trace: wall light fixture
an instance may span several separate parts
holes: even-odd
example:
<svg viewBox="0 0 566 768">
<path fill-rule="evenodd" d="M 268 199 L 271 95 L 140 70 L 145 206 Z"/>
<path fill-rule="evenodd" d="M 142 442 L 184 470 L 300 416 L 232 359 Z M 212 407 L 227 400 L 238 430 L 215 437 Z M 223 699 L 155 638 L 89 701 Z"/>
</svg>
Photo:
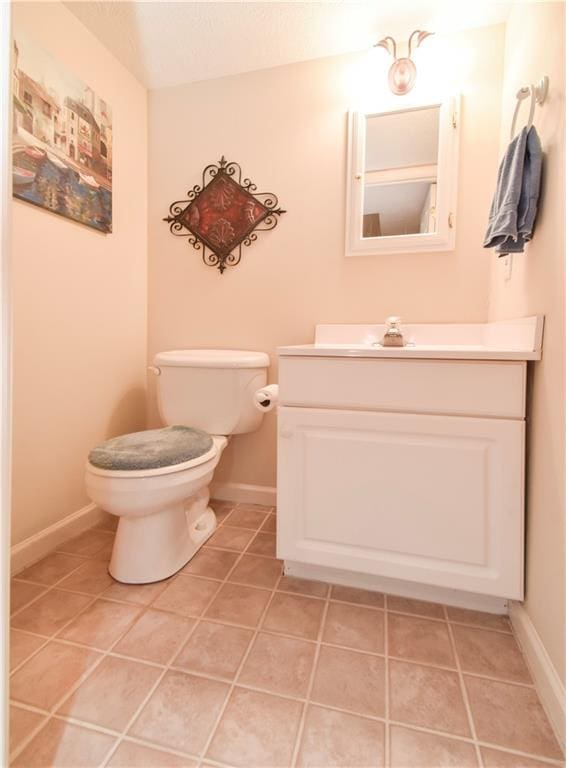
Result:
<svg viewBox="0 0 566 768">
<path fill-rule="evenodd" d="M 390 89 L 395 95 L 404 95 L 411 91 L 416 81 L 417 72 L 416 67 L 411 57 L 413 48 L 418 48 L 424 39 L 435 33 L 419 30 L 415 30 L 411 35 L 408 42 L 408 56 L 397 58 L 397 43 L 390 35 L 380 40 L 374 47 L 383 47 L 394 57 L 394 61 L 390 68 L 388 76 L 388 81 Z"/>
</svg>

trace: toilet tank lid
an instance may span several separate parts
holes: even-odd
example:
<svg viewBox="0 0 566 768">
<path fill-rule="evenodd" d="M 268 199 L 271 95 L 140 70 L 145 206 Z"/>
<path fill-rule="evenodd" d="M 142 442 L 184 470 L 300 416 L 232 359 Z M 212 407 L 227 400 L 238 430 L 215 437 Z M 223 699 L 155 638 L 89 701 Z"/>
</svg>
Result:
<svg viewBox="0 0 566 768">
<path fill-rule="evenodd" d="M 155 365 L 163 367 L 198 367 L 221 368 L 265 368 L 269 366 L 269 356 L 263 352 L 259 352 L 239 350 L 207 349 L 166 350 L 155 355 L 154 361 Z"/>
</svg>

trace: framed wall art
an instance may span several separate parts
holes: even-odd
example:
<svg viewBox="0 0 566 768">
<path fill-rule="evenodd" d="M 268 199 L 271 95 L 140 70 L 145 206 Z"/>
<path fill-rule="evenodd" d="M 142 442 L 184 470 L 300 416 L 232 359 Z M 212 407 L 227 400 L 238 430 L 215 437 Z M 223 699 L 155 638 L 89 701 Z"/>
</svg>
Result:
<svg viewBox="0 0 566 768">
<path fill-rule="evenodd" d="M 91 227 L 105 233 L 112 232 L 112 114 L 110 106 L 91 88 L 77 78 L 21 31 L 15 30 L 13 44 L 13 165 L 12 172 L 14 197 Z"/>
</svg>

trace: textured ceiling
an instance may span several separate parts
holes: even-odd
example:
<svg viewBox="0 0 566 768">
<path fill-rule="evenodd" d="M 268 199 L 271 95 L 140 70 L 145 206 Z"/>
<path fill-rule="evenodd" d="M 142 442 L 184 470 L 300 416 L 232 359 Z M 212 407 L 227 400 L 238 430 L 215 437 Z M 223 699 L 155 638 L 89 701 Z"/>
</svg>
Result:
<svg viewBox="0 0 566 768">
<path fill-rule="evenodd" d="M 485 0 L 466 1 L 462 0 L 328 0 L 301 2 L 241 2 L 190 2 L 102 0 L 68 0 L 64 3 L 147 88 L 154 89 L 192 81 L 208 79 L 353 51 L 366 49 L 380 37 L 390 33 L 404 41 L 416 27 L 442 32 L 502 22 L 506 19 L 510 3 Z"/>
</svg>

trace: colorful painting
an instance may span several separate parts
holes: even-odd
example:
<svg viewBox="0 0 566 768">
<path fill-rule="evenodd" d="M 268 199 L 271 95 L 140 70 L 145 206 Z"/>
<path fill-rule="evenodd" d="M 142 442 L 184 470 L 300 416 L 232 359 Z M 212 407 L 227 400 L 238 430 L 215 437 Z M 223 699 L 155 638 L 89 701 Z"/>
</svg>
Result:
<svg viewBox="0 0 566 768">
<path fill-rule="evenodd" d="M 13 75 L 13 196 L 106 233 L 112 232 L 112 116 L 110 106 L 90 88 L 65 70 L 59 63 L 22 33 L 16 32 L 14 36 Z"/>
</svg>

